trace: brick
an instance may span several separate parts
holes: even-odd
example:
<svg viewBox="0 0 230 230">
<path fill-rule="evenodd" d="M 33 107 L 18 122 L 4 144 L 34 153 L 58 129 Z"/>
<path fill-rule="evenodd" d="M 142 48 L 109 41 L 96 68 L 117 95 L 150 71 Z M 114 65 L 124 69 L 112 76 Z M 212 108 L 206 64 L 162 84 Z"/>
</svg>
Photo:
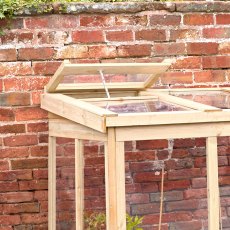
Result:
<svg viewBox="0 0 230 230">
<path fill-rule="evenodd" d="M 181 69 L 201 69 L 201 57 L 186 57 L 182 58 L 178 58 L 174 64 L 172 64 L 171 68 L 180 70 L 181 72 Z"/>
<path fill-rule="evenodd" d="M 21 135 L 19 136 L 12 136 L 6 137 L 3 139 L 5 147 L 6 146 L 14 147 L 19 146 L 25 146 L 36 145 L 38 143 L 38 139 L 36 135 Z"/>
<path fill-rule="evenodd" d="M 0 160 L 0 171 L 9 170 L 9 162 L 6 160 Z"/>
<path fill-rule="evenodd" d="M 25 133 L 25 125 L 23 124 L 15 124 L 13 125 L 4 125 L 0 126 L 0 133 Z"/>
<path fill-rule="evenodd" d="M 39 204 L 37 203 L 20 203 L 18 204 L 3 204 L 2 206 L 2 210 L 5 214 L 9 214 L 26 213 L 35 213 L 39 212 Z"/>
<path fill-rule="evenodd" d="M 194 210 L 199 208 L 199 201 L 197 200 L 181 200 L 183 201 L 178 201 L 166 203 L 166 210 L 170 212 L 171 211 L 179 211 Z"/>
<path fill-rule="evenodd" d="M 75 28 L 79 26 L 79 17 L 76 15 L 62 15 L 58 14 L 56 15 L 43 16 L 35 17 L 29 17 L 24 19 L 24 22 L 25 28 L 30 29 L 46 29 L 44 28 L 52 29 L 56 28 L 60 30 L 60 28 Z"/>
<path fill-rule="evenodd" d="M 200 37 L 199 32 L 198 30 L 192 29 L 175 29 L 177 30 L 173 29 L 175 30 L 170 30 L 170 40 L 188 39 L 198 39 Z"/>
<path fill-rule="evenodd" d="M 157 159 L 160 160 L 165 160 L 169 158 L 169 151 L 165 150 L 158 150 L 156 154 Z"/>
<path fill-rule="evenodd" d="M 147 172 L 155 170 L 155 171 L 157 170 L 161 170 L 162 168 L 162 163 L 158 161 L 148 161 L 146 162 L 133 162 L 129 164 L 130 170 L 132 172 Z"/>
<path fill-rule="evenodd" d="M 48 218 L 47 214 L 48 215 L 47 213 L 40 213 L 38 214 L 22 214 L 21 217 L 21 222 L 27 224 L 36 224 L 47 223 Z"/>
<path fill-rule="evenodd" d="M 15 111 L 15 116 L 17 121 L 24 121 L 33 120 L 46 119 L 48 115 L 47 111 L 44 110 L 38 107 L 23 107 L 25 108 L 20 108 Z"/>
<path fill-rule="evenodd" d="M 192 187 L 195 188 L 206 188 L 207 186 L 206 178 L 193 178 L 192 181 Z"/>
<path fill-rule="evenodd" d="M 8 182 L 0 182 L 0 193 L 3 192 L 11 192 L 18 191 L 19 187 L 17 182 L 10 182 L 6 181 Z"/>
<path fill-rule="evenodd" d="M 162 216 L 162 223 L 176 222 L 183 221 L 187 221 L 192 220 L 192 213 L 190 212 L 173 212 L 169 213 L 163 213 Z M 150 214 L 145 216 L 144 215 L 143 224 L 158 224 L 159 222 L 159 214 Z"/>
<path fill-rule="evenodd" d="M 203 68 L 207 69 L 208 68 L 229 68 L 230 66 L 230 56 L 211 56 L 209 57 L 203 57 L 202 60 Z"/>
<path fill-rule="evenodd" d="M 27 202 L 31 202 L 33 199 L 33 192 L 20 192 L 19 191 L 15 192 L 1 193 L 0 194 L 0 202 L 3 203 L 16 203 Z"/>
<path fill-rule="evenodd" d="M 230 23 L 230 14 L 217 14 L 216 17 L 216 23 L 218 24 L 225 25 L 229 25 Z"/>
<path fill-rule="evenodd" d="M 90 167 L 85 167 L 84 171 L 84 175 L 91 176 L 103 176 L 104 174 L 104 167 L 100 167 L 100 166 L 95 167 L 89 166 Z M 74 169 L 63 169 L 62 171 L 62 175 L 66 177 L 70 176 L 69 175 L 69 174 L 73 174 L 74 177 L 75 171 L 74 173 Z"/>
<path fill-rule="evenodd" d="M 49 79 L 45 77 L 29 77 L 23 78 L 25 77 L 22 77 L 18 78 L 14 78 L 12 79 L 8 78 L 4 80 L 5 88 L 5 90 L 10 91 L 21 91 L 36 90 L 43 89 L 46 84 L 48 83 Z M 21 105 L 23 105 L 23 100 L 22 103 Z"/>
<path fill-rule="evenodd" d="M 47 159 L 34 158 L 32 159 L 25 159 L 15 160 L 11 160 L 11 165 L 13 170 L 18 169 L 29 169 L 42 168 L 46 168 L 48 167 L 48 163 Z"/>
<path fill-rule="evenodd" d="M 197 177 L 201 176 L 201 170 L 197 168 L 192 168 L 194 169 L 185 169 L 169 171 L 168 174 L 168 179 L 171 180 L 183 179 L 187 179 L 195 177 Z"/>
<path fill-rule="evenodd" d="M 180 43 L 176 42 L 178 43 L 162 43 L 154 44 L 153 47 L 153 55 L 156 56 L 174 55 L 185 54 L 186 52 L 186 48 L 184 43 Z"/>
<path fill-rule="evenodd" d="M 173 151 L 171 157 L 172 158 L 185 158 L 190 156 L 190 152 L 186 149 L 173 149 Z"/>
<path fill-rule="evenodd" d="M 138 172 L 133 175 L 133 179 L 135 183 L 151 182 L 157 181 L 161 181 L 162 177 L 161 173 L 159 172 Z M 167 175 L 164 175 L 164 177 L 167 177 Z"/>
<path fill-rule="evenodd" d="M 190 55 L 202 55 L 213 54 L 217 54 L 218 52 L 218 43 L 210 42 L 195 42 L 191 43 L 187 43 L 187 53 Z"/>
<path fill-rule="evenodd" d="M 186 189 L 190 187 L 191 185 L 189 180 L 178 180 L 176 181 L 165 181 L 164 184 L 164 190 L 166 191 L 175 190 L 182 189 Z"/>
<path fill-rule="evenodd" d="M 56 59 L 60 59 L 75 58 L 87 58 L 88 56 L 88 47 L 83 45 L 71 45 L 69 46 L 65 46 L 58 49 L 55 57 Z"/>
<path fill-rule="evenodd" d="M 180 230 L 185 230 L 183 229 L 190 230 L 198 230 L 202 229 L 203 226 L 202 221 L 194 220 L 192 221 L 191 221 L 172 223 L 170 224 L 170 228 Z"/>
<path fill-rule="evenodd" d="M 15 61 L 17 60 L 17 56 L 16 49 L 0 49 L 0 61 Z"/>
<path fill-rule="evenodd" d="M 0 93 L 0 98 L 1 106 L 15 106 L 20 105 L 18 106 L 26 105 L 30 105 L 30 94 L 28 93 L 12 92 L 8 92 L 10 93 Z"/>
<path fill-rule="evenodd" d="M 0 65 L 0 76 L 10 75 L 12 76 L 23 75 L 21 76 L 27 75 L 31 75 L 32 73 L 31 63 L 29 62 L 1 62 Z"/>
<path fill-rule="evenodd" d="M 148 151 L 144 151 L 132 152 L 134 151 L 130 152 L 126 152 L 125 155 L 125 160 L 128 161 L 142 161 L 151 160 L 155 160 L 155 151 L 150 150 Z"/>
<path fill-rule="evenodd" d="M 110 15 L 90 15 L 92 16 L 81 15 L 80 18 L 80 26 L 93 27 L 104 27 L 109 26 L 109 27 L 113 25 L 114 23 L 114 17 Z"/>
<path fill-rule="evenodd" d="M 206 165 L 206 158 L 204 157 L 198 157 L 200 158 L 196 158 L 194 162 L 194 166 L 197 167 L 205 167 Z M 218 165 L 221 166 L 228 165 L 228 161 L 226 156 L 219 156 L 218 159 Z"/>
<path fill-rule="evenodd" d="M 140 204 L 149 203 L 149 194 L 130 194 L 126 200 L 127 200 L 130 205 L 135 204 Z"/>
<path fill-rule="evenodd" d="M 58 61 L 50 61 L 48 62 L 34 62 L 33 61 L 32 66 L 34 73 L 34 74 L 39 75 L 53 75 L 56 71 L 60 65 L 62 63 Z"/>
<path fill-rule="evenodd" d="M 151 54 L 151 45 L 146 45 L 142 44 L 144 45 L 123 45 L 118 47 L 118 56 L 121 57 L 133 57 L 150 56 Z"/>
<path fill-rule="evenodd" d="M 35 191 L 34 194 L 34 200 L 37 201 L 43 201 L 43 200 L 47 201 L 48 199 L 48 191 L 42 190 L 40 191 Z M 64 192 L 66 192 L 65 190 Z"/>
<path fill-rule="evenodd" d="M 225 166 L 217 168 L 219 169 L 219 175 L 224 175 L 222 176 L 226 175 L 230 175 L 230 167 L 228 166 Z"/>
<path fill-rule="evenodd" d="M 37 91 L 35 92 L 31 92 L 32 100 L 32 105 L 40 105 L 41 103 L 41 95 L 44 93 L 41 91 Z"/>
<path fill-rule="evenodd" d="M 208 71 L 196 72 L 194 74 L 194 81 L 198 83 L 202 82 L 206 83 L 207 82 L 225 82 L 225 75 L 224 71 L 220 70 L 216 70 L 210 71 L 212 70 L 206 70 Z"/>
<path fill-rule="evenodd" d="M 28 123 L 27 126 L 27 132 L 43 132 L 48 131 L 48 123 L 46 122 L 38 122 L 34 123 Z"/>
<path fill-rule="evenodd" d="M 230 185 L 230 176 L 220 176 L 219 179 L 219 183 L 221 186 L 226 185 Z"/>
<path fill-rule="evenodd" d="M 183 192 L 181 191 L 167 191 L 169 192 L 164 192 L 164 202 L 172 201 L 176 201 L 183 200 Z M 160 202 L 161 193 L 151 193 L 150 196 L 150 201 L 153 202 Z"/>
<path fill-rule="evenodd" d="M 27 147 L 18 147 L 14 148 L 10 148 L 0 149 L 0 158 L 4 159 L 5 158 L 17 158 L 28 157 L 30 152 L 29 153 L 29 148 Z"/>
<path fill-rule="evenodd" d="M 150 29 L 146 30 L 140 30 L 135 32 L 135 39 L 138 40 L 155 41 L 165 41 L 166 39 L 166 31 L 161 29 L 162 30 L 158 29 Z"/>
<path fill-rule="evenodd" d="M 15 18 L 13 19 L 12 19 L 11 23 L 10 27 L 11 25 L 11 29 L 22 29 L 23 27 L 23 18 Z M 0 22 L 0 26 L 3 27 L 8 27 L 9 25 L 8 26 L 8 21 L 3 19 L 1 19 Z"/>
<path fill-rule="evenodd" d="M 161 26 L 159 25 L 164 26 L 176 26 L 180 25 L 181 20 L 181 16 L 180 15 L 170 14 L 172 15 L 168 14 L 157 14 L 153 15 L 150 15 L 149 20 L 150 18 L 150 26 L 156 26 L 154 25 Z"/>
<path fill-rule="evenodd" d="M 107 42 L 108 41 L 132 41 L 133 39 L 133 32 L 130 30 L 126 30 L 120 31 L 120 30 L 118 31 L 106 31 L 105 33 Z"/>
<path fill-rule="evenodd" d="M 13 111 L 12 109 L 0 108 L 0 121 L 13 121 L 15 120 L 15 116 Z"/>
<path fill-rule="evenodd" d="M 34 190 L 44 190 L 48 189 L 48 181 L 46 180 L 31 180 L 29 181 L 19 181 L 19 189 L 22 190 L 27 190 L 25 191 Z"/>
<path fill-rule="evenodd" d="M 38 43 L 39 44 L 43 45 L 46 44 L 68 44 L 70 41 L 68 32 L 64 31 L 39 31 L 37 35 Z"/>
<path fill-rule="evenodd" d="M 72 34 L 72 40 L 73 42 L 86 43 L 90 43 L 103 42 L 104 40 L 103 34 L 101 30 L 99 31 L 91 31 L 85 30 L 87 31 L 73 31 Z"/>
<path fill-rule="evenodd" d="M 32 179 L 32 171 L 30 170 L 9 170 L 11 171 L 0 172 L 0 180 L 3 181 L 10 181 L 18 179 L 21 180 L 28 180 Z"/>
<path fill-rule="evenodd" d="M 88 56 L 90 58 L 113 58 L 117 57 L 117 51 L 115 46 L 110 46 L 100 45 L 96 46 L 96 45 L 94 46 L 90 46 L 88 47 L 89 51 Z"/>
<path fill-rule="evenodd" d="M 33 146 L 30 148 L 31 154 L 31 156 L 36 157 L 44 157 L 48 156 L 48 146 Z"/>
<path fill-rule="evenodd" d="M 39 143 L 48 143 L 48 135 L 46 134 L 40 134 L 39 137 Z"/>
<path fill-rule="evenodd" d="M 204 28 L 203 31 L 203 37 L 206 38 L 229 38 L 230 36 L 230 28 Z"/>
<path fill-rule="evenodd" d="M 160 203 L 149 203 L 147 204 L 141 204 L 131 205 L 131 215 L 144 215 L 148 214 L 159 213 L 160 207 Z M 164 211 L 164 208 L 163 209 Z"/>
<path fill-rule="evenodd" d="M 20 221 L 20 216 L 18 215 L 0 215 L 0 224 L 3 225 L 15 225 L 20 224 L 21 220 Z"/>
<path fill-rule="evenodd" d="M 48 179 L 48 170 L 46 169 L 36 169 L 38 170 L 33 170 L 33 175 L 34 179 Z"/>
<path fill-rule="evenodd" d="M 197 14 L 193 13 L 195 14 L 185 14 L 184 17 L 184 24 L 187 25 L 210 25 L 214 23 L 214 21 L 213 14 Z"/>
<path fill-rule="evenodd" d="M 136 144 L 136 148 L 140 150 L 146 150 L 159 149 L 168 148 L 168 141 L 166 140 L 152 140 L 148 141 L 137 141 Z"/>
<path fill-rule="evenodd" d="M 181 159 L 170 159 L 166 161 L 165 160 L 166 169 L 169 170 L 173 169 L 177 169 L 192 168 L 193 166 L 193 160 L 190 158 L 185 158 Z"/>
<path fill-rule="evenodd" d="M 189 84 L 193 83 L 192 73 L 190 72 L 168 72 L 164 74 L 161 78 L 161 83 L 164 84 Z"/>
<path fill-rule="evenodd" d="M 20 225 L 22 224 L 16 226 L 15 225 L 14 230 L 33 230 L 33 226 L 31 225 Z"/>
<path fill-rule="evenodd" d="M 45 47 L 42 47 L 38 48 L 22 48 L 18 50 L 18 60 L 43 60 L 52 59 L 54 54 L 54 49 L 52 48 Z"/>
<path fill-rule="evenodd" d="M 219 44 L 219 46 L 218 50 L 219 54 L 230 54 L 230 42 L 223 42 Z"/>
<path fill-rule="evenodd" d="M 198 189 L 191 189 L 184 191 L 184 198 L 187 199 L 196 199 L 207 198 L 207 188 L 202 188 Z"/>
<path fill-rule="evenodd" d="M 135 15 L 129 14 L 131 15 L 125 15 L 121 14 L 119 15 L 115 15 L 115 25 L 118 26 L 125 26 L 129 25 L 128 26 L 132 25 L 137 26 L 135 25 L 146 26 L 148 22 L 148 20 L 147 15 Z"/>
</svg>

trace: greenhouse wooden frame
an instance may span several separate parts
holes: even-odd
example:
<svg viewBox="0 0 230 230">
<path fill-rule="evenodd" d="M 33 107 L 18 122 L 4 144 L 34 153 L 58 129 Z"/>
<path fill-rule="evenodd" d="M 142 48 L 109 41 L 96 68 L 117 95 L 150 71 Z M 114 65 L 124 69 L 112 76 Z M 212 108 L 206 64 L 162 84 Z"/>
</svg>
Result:
<svg viewBox="0 0 230 230">
<path fill-rule="evenodd" d="M 208 105 L 171 95 L 172 92 L 217 92 L 228 94 L 230 88 L 198 89 L 186 89 L 164 90 L 149 89 L 161 73 L 165 72 L 170 66 L 170 59 L 160 63 L 140 63 L 72 64 L 66 61 L 60 66 L 46 87 L 41 102 L 41 107 L 49 112 L 49 230 L 56 229 L 56 163 L 56 137 L 75 138 L 75 164 L 76 176 L 75 180 L 76 208 L 76 229 L 83 230 L 84 194 L 84 174 L 83 170 L 84 164 L 82 140 L 96 140 L 104 142 L 105 148 L 105 165 L 107 230 L 126 230 L 125 182 L 124 141 L 143 140 L 206 137 L 208 209 L 209 230 L 218 230 L 220 219 L 219 214 L 220 210 L 218 176 L 217 137 L 222 136 L 230 136 L 230 110 Z M 101 71 L 108 73 L 130 74 L 139 73 L 153 74 L 145 82 L 117 83 L 111 83 L 106 86 L 112 96 L 106 99 L 106 88 L 102 83 L 74 84 L 62 84 L 61 81 L 65 75 L 82 74 L 95 74 Z M 164 102 L 185 109 L 181 111 L 121 113 L 117 113 L 105 108 L 98 106 L 108 102 L 114 105 L 131 102 L 135 104 L 135 100 L 143 102 L 147 100 Z"/>
</svg>

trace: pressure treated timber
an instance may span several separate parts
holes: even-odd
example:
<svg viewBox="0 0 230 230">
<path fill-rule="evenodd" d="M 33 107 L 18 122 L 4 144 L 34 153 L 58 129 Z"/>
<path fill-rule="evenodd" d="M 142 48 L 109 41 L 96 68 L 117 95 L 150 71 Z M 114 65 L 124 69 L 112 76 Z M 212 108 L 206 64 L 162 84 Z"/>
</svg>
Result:
<svg viewBox="0 0 230 230">
<path fill-rule="evenodd" d="M 48 204 L 48 211 L 49 209 L 48 216 L 48 222 L 49 230 L 56 230 L 56 137 L 50 136 L 49 134 L 49 143 L 48 166 L 48 179 L 49 183 L 48 184 L 48 197 L 49 195 Z"/>
<path fill-rule="evenodd" d="M 116 141 L 121 141 L 144 140 L 154 140 L 158 139 L 185 138 L 194 138 L 212 136 L 229 136 L 230 132 L 230 122 L 222 122 L 220 123 L 212 123 L 190 124 L 175 124 L 167 125 L 151 126 L 141 127 L 137 126 L 127 127 L 116 128 Z"/>
<path fill-rule="evenodd" d="M 219 215 L 220 213 L 220 205 L 219 194 L 218 173 L 218 161 L 217 142 L 217 138 L 216 136 L 206 137 L 206 144 L 207 164 L 207 180 L 208 200 L 208 222 L 209 230 L 218 230 L 220 225 Z"/>
<path fill-rule="evenodd" d="M 76 216 L 76 230 L 83 230 L 84 228 L 84 160 L 83 145 L 82 140 L 76 139 L 75 140 L 75 190 Z"/>
<path fill-rule="evenodd" d="M 58 118 L 60 119 L 50 119 L 49 122 L 49 133 L 50 135 L 58 137 L 73 138 L 84 140 L 106 141 L 107 141 L 107 135 L 101 132 L 99 132 L 95 130 L 84 126 L 75 122 L 70 121 L 66 119 L 62 119 Z"/>
<path fill-rule="evenodd" d="M 107 225 L 107 230 L 126 230 L 126 216 L 125 193 L 125 171 L 124 148 L 124 142 L 116 142 L 115 135 L 116 130 L 113 128 L 108 128 L 108 141 L 106 145 L 105 151 L 105 161 L 107 166 L 105 171 L 106 175 L 106 184 L 107 208 L 106 213 L 108 218 Z"/>
<path fill-rule="evenodd" d="M 218 111 L 207 112 L 195 111 L 187 111 L 165 112 L 150 113 L 152 112 L 145 113 L 125 114 L 119 114 L 119 116 L 115 117 L 107 117 L 106 120 L 106 126 L 109 127 L 125 127 L 128 123 L 128 127 L 133 126 L 143 126 L 154 125 L 177 124 L 196 123 L 219 122 L 230 121 L 230 110 L 226 110 L 220 111 L 216 110 Z"/>
</svg>

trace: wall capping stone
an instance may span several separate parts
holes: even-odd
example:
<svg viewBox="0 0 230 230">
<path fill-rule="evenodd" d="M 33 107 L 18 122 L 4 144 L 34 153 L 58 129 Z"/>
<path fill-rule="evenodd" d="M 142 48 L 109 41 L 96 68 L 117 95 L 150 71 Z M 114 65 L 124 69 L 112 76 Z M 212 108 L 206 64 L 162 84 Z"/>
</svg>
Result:
<svg viewBox="0 0 230 230">
<path fill-rule="evenodd" d="M 55 3 L 41 6 L 41 7 L 38 11 L 34 9 L 28 9 L 22 10 L 16 13 L 17 16 L 39 15 L 43 14 L 69 14 L 92 13 L 98 13 L 102 14 L 115 13 L 136 13 L 144 11 L 164 10 L 170 12 L 203 12 L 207 13 L 212 12 L 230 12 L 230 2 L 224 1 L 217 1 L 213 2 L 201 1 L 197 2 L 193 1 L 181 2 L 152 2 L 146 1 L 148 2 L 120 2 L 112 3 L 108 2 L 94 3 L 68 3 L 67 7 L 60 3 Z M 50 11 L 47 13 L 47 9 Z"/>
</svg>

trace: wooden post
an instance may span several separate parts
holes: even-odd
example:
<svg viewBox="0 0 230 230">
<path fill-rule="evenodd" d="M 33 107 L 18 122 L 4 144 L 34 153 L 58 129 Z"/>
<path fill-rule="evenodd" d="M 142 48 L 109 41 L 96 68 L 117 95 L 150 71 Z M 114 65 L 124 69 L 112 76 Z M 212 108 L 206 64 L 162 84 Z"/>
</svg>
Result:
<svg viewBox="0 0 230 230">
<path fill-rule="evenodd" d="M 107 230 L 126 230 L 126 215 L 125 192 L 125 171 L 124 148 L 124 142 L 116 142 L 115 133 L 115 128 L 108 128 L 108 142 L 105 146 L 105 164 L 106 186 L 106 214 L 107 220 L 106 224 L 107 226 Z"/>
<path fill-rule="evenodd" d="M 82 140 L 76 139 L 75 140 L 75 200 L 76 208 L 75 206 L 76 212 L 76 230 L 83 230 L 84 228 L 84 162 L 83 145 Z"/>
<path fill-rule="evenodd" d="M 220 209 L 219 194 L 218 173 L 218 162 L 217 141 L 217 137 L 207 137 L 206 140 L 207 163 L 207 179 L 208 199 L 208 216 L 209 230 L 219 230 L 219 217 Z"/>
<path fill-rule="evenodd" d="M 56 230 L 56 137 L 49 136 L 49 145 L 48 164 L 48 183 L 48 222 L 49 230 Z"/>
</svg>

